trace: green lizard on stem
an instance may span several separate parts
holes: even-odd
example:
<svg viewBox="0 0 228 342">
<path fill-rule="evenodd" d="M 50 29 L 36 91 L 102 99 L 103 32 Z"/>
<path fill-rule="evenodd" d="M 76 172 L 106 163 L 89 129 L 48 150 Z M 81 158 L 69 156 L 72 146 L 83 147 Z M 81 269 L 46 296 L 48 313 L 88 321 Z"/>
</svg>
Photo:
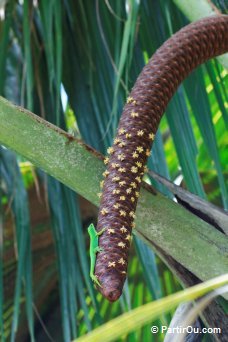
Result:
<svg viewBox="0 0 228 342">
<path fill-rule="evenodd" d="M 98 237 L 105 231 L 105 228 L 98 232 L 96 230 L 93 224 L 89 224 L 91 225 L 88 228 L 88 233 L 90 237 L 90 276 L 93 281 L 94 282 L 99 286 L 101 287 L 101 285 L 98 280 L 94 273 L 95 269 L 96 259 L 96 254 L 103 251 L 103 249 L 99 247 L 98 241 Z"/>
</svg>

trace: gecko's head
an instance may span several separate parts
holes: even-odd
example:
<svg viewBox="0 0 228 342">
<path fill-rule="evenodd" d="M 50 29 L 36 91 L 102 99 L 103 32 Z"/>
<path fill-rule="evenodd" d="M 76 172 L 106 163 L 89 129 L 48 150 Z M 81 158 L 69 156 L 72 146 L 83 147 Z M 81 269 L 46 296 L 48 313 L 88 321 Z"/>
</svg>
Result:
<svg viewBox="0 0 228 342">
<path fill-rule="evenodd" d="M 95 230 L 95 228 L 94 224 L 90 224 L 88 228 L 88 233 L 93 232 L 91 231 Z"/>
</svg>

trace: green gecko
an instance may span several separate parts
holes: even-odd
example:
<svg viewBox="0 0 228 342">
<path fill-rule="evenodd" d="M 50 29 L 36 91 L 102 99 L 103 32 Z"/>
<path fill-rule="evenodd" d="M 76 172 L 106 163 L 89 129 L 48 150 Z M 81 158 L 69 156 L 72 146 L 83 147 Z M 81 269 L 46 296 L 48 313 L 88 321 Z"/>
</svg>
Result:
<svg viewBox="0 0 228 342">
<path fill-rule="evenodd" d="M 104 251 L 103 250 L 103 249 L 99 247 L 98 241 L 98 237 L 105 231 L 105 228 L 98 232 L 96 230 L 93 224 L 90 224 L 89 228 L 88 226 L 88 231 L 90 238 L 90 276 L 93 281 L 99 286 L 101 287 L 101 285 L 98 280 L 94 273 L 95 269 L 96 259 L 96 253 Z"/>
</svg>

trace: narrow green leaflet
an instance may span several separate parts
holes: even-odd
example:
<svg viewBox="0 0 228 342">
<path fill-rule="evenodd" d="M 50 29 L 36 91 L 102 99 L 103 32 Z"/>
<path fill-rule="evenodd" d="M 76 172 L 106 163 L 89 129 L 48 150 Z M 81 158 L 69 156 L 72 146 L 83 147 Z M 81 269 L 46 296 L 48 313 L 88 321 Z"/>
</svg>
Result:
<svg viewBox="0 0 228 342">
<path fill-rule="evenodd" d="M 147 323 L 151 322 L 162 313 L 176 307 L 180 303 L 184 301 L 194 300 L 211 291 L 224 285 L 228 284 L 228 275 L 224 275 L 213 279 L 201 284 L 197 285 L 174 294 L 151 303 L 149 303 L 131 311 L 120 316 L 112 320 L 100 327 L 96 329 L 91 333 L 86 336 L 78 338 L 77 341 L 82 342 L 96 342 L 100 341 L 100 335 L 105 342 L 114 341 L 118 338 L 127 334 L 133 331 Z"/>
<path fill-rule="evenodd" d="M 31 26 L 32 22 L 31 18 L 31 11 L 32 7 L 29 4 L 29 0 L 25 0 L 23 4 L 23 33 L 24 53 L 24 57 L 26 80 L 26 100 L 27 98 L 26 106 L 29 110 L 33 110 L 33 68 L 32 63 L 31 42 Z"/>
<path fill-rule="evenodd" d="M 206 146 L 210 155 L 214 162 L 215 168 L 217 172 L 219 182 L 223 200 L 224 208 L 228 209 L 228 198 L 227 187 L 226 187 L 220 162 L 214 127 L 212 120 L 212 114 L 210 108 L 208 97 L 206 93 L 202 72 L 200 68 L 196 72 L 192 73 L 187 79 L 184 84 L 185 89 L 191 105 L 194 115 L 196 119 Z"/>
<path fill-rule="evenodd" d="M 1 200 L 0 207 L 0 337 L 3 342 L 5 341 L 4 330 L 4 321 L 3 317 L 4 311 L 4 297 L 3 278 L 3 242 L 4 244 L 3 237 L 3 192 L 1 188 L 0 189 L 0 202 Z M 0 179 L 2 182 L 3 178 L 3 174 L 2 169 L 3 167 L 2 162 L 0 157 Z"/>
<path fill-rule="evenodd" d="M 18 262 L 14 298 L 14 308 L 12 320 L 11 337 L 11 341 L 15 340 L 18 327 L 18 323 L 20 311 L 20 306 L 22 290 L 24 280 L 27 316 L 31 340 L 34 341 L 34 323 L 32 303 L 33 303 L 32 284 L 32 274 L 31 251 L 30 222 L 27 193 L 24 187 L 22 179 L 14 153 L 2 148 L 1 149 L 1 160 L 5 168 L 4 179 L 7 185 L 7 195 L 10 202 L 12 199 L 12 209 L 14 214 L 16 227 L 16 237 L 18 256 Z"/>
<path fill-rule="evenodd" d="M 0 48 L 0 76 L 1 74 L 0 81 L 0 95 L 4 95 L 4 84 L 6 76 L 6 65 L 8 48 L 9 40 L 10 39 L 9 34 L 12 23 L 13 17 L 12 13 L 14 6 L 14 0 L 10 0 L 5 8 L 5 19 L 1 35 Z"/>
</svg>

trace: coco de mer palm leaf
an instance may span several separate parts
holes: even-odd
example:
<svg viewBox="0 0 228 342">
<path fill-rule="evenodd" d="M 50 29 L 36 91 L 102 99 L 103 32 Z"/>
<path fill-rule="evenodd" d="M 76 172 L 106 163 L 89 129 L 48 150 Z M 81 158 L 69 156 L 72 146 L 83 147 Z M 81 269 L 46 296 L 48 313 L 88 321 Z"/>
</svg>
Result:
<svg viewBox="0 0 228 342">
<path fill-rule="evenodd" d="M 108 149 L 109 157 L 105 158 L 107 169 L 104 173 L 104 179 L 101 183 L 102 192 L 96 232 L 102 232 L 99 237 L 99 245 L 95 252 L 95 259 L 93 258 L 95 265 L 95 276 L 97 280 L 97 289 L 110 301 L 115 301 L 120 297 L 126 277 L 127 271 L 129 249 L 131 242 L 131 233 L 134 226 L 135 212 L 142 178 L 146 170 L 146 164 L 159 123 L 168 103 L 178 86 L 189 73 L 200 64 L 211 58 L 224 53 L 228 51 L 228 16 L 222 15 L 206 18 L 184 27 L 163 44 L 152 57 L 139 76 L 128 98 L 121 117 L 117 133 L 113 146 Z"/>
</svg>

